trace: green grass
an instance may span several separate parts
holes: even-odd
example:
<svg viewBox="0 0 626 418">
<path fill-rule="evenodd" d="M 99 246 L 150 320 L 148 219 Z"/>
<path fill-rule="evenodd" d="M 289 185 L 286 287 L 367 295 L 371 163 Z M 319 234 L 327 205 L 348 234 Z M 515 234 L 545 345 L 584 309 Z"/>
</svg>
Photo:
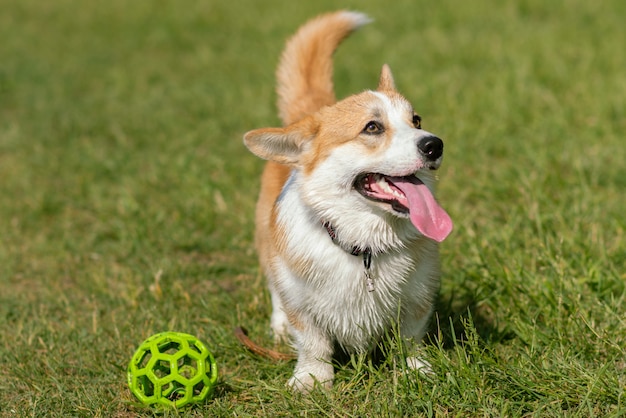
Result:
<svg viewBox="0 0 626 418">
<path fill-rule="evenodd" d="M 335 388 L 303 398 L 284 389 L 294 364 L 275 363 L 252 356 L 238 345 L 231 329 L 241 323 L 262 343 L 271 346 L 268 332 L 269 300 L 252 245 L 253 214 L 262 163 L 244 149 L 241 138 L 245 130 L 277 124 L 273 72 L 285 38 L 308 17 L 338 7 L 328 0 L 307 3 L 278 1 L 101 2 L 6 0 L 0 18 L 0 416 L 150 416 L 152 412 L 137 406 L 126 386 L 124 370 L 138 344 L 153 333 L 168 330 L 193 333 L 209 344 L 220 366 L 220 383 L 211 402 L 165 416 L 617 416 L 626 414 L 626 140 L 626 25 L 626 3 L 620 0 L 424 2 L 349 1 L 345 6 L 369 13 L 376 21 L 348 41 L 336 55 L 336 82 L 339 96 L 374 87 L 381 64 L 390 63 L 399 87 L 422 114 L 425 127 L 445 138 L 446 152 L 439 197 L 455 221 L 455 232 L 442 246 L 443 287 L 425 353 L 436 374 L 425 379 L 404 371 L 393 339 L 384 346 L 391 355 L 379 364 L 360 357 L 338 364 Z"/>
</svg>

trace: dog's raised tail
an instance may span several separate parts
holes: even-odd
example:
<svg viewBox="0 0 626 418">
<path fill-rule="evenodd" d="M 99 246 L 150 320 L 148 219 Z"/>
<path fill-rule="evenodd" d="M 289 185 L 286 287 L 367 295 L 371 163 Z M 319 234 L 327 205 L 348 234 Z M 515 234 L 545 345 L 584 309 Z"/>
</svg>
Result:
<svg viewBox="0 0 626 418">
<path fill-rule="evenodd" d="M 332 60 L 333 53 L 342 40 L 359 27 L 370 22 L 370 18 L 363 13 L 348 11 L 339 11 L 319 16 L 304 24 L 288 42 L 282 55 L 277 70 L 277 86 L 279 115 L 285 125 L 295 122 L 327 105 L 333 104 L 335 100 L 332 78 L 333 69 Z"/>
</svg>

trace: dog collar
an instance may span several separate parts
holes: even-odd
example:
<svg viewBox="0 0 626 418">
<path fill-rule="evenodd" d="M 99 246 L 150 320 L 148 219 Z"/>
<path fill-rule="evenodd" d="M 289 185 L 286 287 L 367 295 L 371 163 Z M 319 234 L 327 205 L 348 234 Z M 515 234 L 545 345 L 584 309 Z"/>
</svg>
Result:
<svg viewBox="0 0 626 418">
<path fill-rule="evenodd" d="M 368 292 L 372 292 L 374 289 L 374 282 L 371 273 L 371 260 L 372 256 L 370 246 L 363 249 L 359 246 L 354 246 L 348 249 L 340 245 L 337 240 L 337 235 L 335 227 L 327 221 L 322 223 L 332 241 L 341 248 L 345 251 L 354 256 L 363 256 L 363 262 L 365 270 L 366 285 Z"/>
<path fill-rule="evenodd" d="M 363 254 L 367 252 L 371 253 L 371 249 L 367 248 L 363 249 L 359 246 L 354 246 L 350 248 L 343 247 L 337 240 L 337 235 L 335 227 L 327 221 L 322 223 L 331 239 L 335 244 L 339 246 L 347 252 L 354 256 L 358 256 Z"/>
</svg>

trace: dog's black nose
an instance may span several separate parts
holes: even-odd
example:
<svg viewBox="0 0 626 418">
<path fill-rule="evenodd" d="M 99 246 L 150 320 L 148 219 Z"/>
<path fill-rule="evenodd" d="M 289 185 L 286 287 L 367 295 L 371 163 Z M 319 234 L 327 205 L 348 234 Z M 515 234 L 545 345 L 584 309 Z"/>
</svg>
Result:
<svg viewBox="0 0 626 418">
<path fill-rule="evenodd" d="M 430 161 L 434 161 L 441 157 L 443 150 L 443 141 L 439 138 L 435 136 L 426 136 L 428 137 L 421 138 L 418 143 L 417 146 L 420 152 Z"/>
</svg>

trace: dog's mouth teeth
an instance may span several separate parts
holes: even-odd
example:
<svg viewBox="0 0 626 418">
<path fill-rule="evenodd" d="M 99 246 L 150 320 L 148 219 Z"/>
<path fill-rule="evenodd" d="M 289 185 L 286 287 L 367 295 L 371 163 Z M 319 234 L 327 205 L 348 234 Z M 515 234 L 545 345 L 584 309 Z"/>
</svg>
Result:
<svg viewBox="0 0 626 418">
<path fill-rule="evenodd" d="M 408 202 L 405 194 L 393 184 L 390 177 L 375 173 L 369 173 L 358 177 L 356 184 L 356 190 L 365 197 L 371 200 L 380 202 L 390 204 L 393 210 L 405 214 L 409 212 Z M 420 180 L 413 176 L 406 176 L 406 178 L 412 177 L 411 181 Z"/>
<path fill-rule="evenodd" d="M 375 173 L 367 173 L 357 178 L 354 185 L 355 189 L 363 196 L 372 201 L 388 204 L 394 212 L 406 215 L 407 214 L 415 228 L 424 235 L 437 241 L 445 239 L 452 229 L 452 222 L 448 214 L 439 206 L 430 190 L 415 174 L 404 176 L 387 176 Z"/>
</svg>

